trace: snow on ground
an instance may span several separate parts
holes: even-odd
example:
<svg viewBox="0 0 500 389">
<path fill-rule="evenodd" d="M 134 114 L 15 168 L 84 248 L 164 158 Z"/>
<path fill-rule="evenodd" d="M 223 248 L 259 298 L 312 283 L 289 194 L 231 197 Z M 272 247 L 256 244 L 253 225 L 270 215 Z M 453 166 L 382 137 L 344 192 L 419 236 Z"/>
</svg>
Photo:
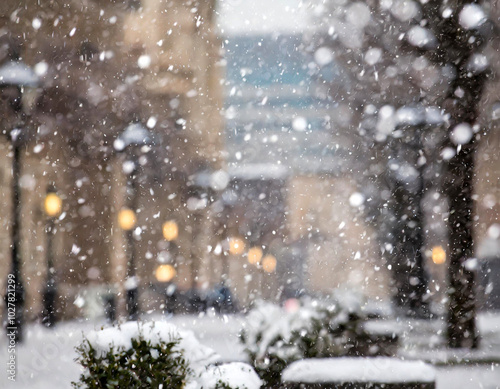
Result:
<svg viewBox="0 0 500 389">
<path fill-rule="evenodd" d="M 436 364 L 442 364 L 459 363 L 472 361 L 477 362 L 500 361 L 500 314 L 481 314 L 478 318 L 477 323 L 481 336 L 481 347 L 477 350 L 471 350 L 465 349 L 451 350 L 447 349 L 444 343 L 443 335 L 446 331 L 445 322 L 436 320 L 432 321 L 419 320 L 409 321 L 402 321 L 398 323 L 399 327 L 400 344 L 399 353 L 402 357 L 414 359 L 421 359 Z M 497 384 L 500 386 L 500 379 Z"/>
<path fill-rule="evenodd" d="M 210 366 L 201 376 L 198 381 L 198 385 L 202 385 L 203 388 L 216 388 L 218 382 L 222 381 L 227 385 L 233 388 L 247 388 L 258 389 L 262 385 L 262 381 L 252 367 L 248 363 L 234 362 L 229 363 L 216 366 Z M 187 385 L 185 389 L 197 389 L 200 387 L 195 384 L 193 386 Z"/>
<path fill-rule="evenodd" d="M 491 365 L 465 366 L 459 365 L 455 366 L 438 368 L 437 373 L 436 389 L 500 389 L 500 365 L 496 364 L 493 368 Z"/>
<path fill-rule="evenodd" d="M 174 324 L 180 329 L 190 330 L 193 331 L 201 343 L 210 347 L 221 356 L 222 361 L 226 362 L 235 361 L 246 361 L 243 347 L 239 342 L 238 336 L 244 322 L 244 317 L 237 315 L 224 315 L 220 316 L 212 315 L 195 315 L 189 316 L 179 315 L 170 317 L 168 320 Z"/>
<path fill-rule="evenodd" d="M 73 348 L 82 340 L 82 333 L 87 333 L 104 325 L 104 322 L 73 322 L 60 323 L 53 331 L 32 323 L 26 327 L 26 338 L 24 343 L 19 345 L 17 349 L 18 363 L 17 380 L 14 384 L 7 380 L 7 344 L 5 336 L 0 336 L 0 366 L 4 367 L 0 374 L 0 388 L 33 389 L 69 389 L 71 381 L 77 380 L 81 371 L 79 366 L 74 361 L 76 354 Z M 244 320 L 242 316 L 234 315 L 225 316 L 205 315 L 201 316 L 188 315 L 162 318 L 173 323 L 181 329 L 192 330 L 202 343 L 214 349 L 226 361 L 240 361 L 245 359 L 242 346 L 238 342 L 237 335 Z M 437 389 L 500 389 L 500 364 L 483 363 L 476 365 L 437 366 Z M 500 315 L 480 317 L 479 324 L 486 350 L 495 349 L 500 350 Z M 421 323 L 406 323 L 401 327 L 410 328 L 420 331 L 426 327 Z M 431 331 L 434 327 L 427 325 Z"/>
<path fill-rule="evenodd" d="M 80 366 L 73 361 L 77 356 L 74 348 L 82 341 L 82 335 L 107 325 L 104 321 L 82 322 L 74 322 L 59 323 L 55 329 L 47 329 L 42 326 L 34 324 L 27 325 L 25 333 L 25 341 L 17 346 L 17 381 L 13 383 L 7 380 L 6 367 L 0 373 L 0 388 L 33 389 L 69 389 L 71 381 L 77 380 L 81 372 Z M 242 346 L 238 342 L 238 336 L 243 320 L 242 316 L 188 315 L 190 316 L 158 317 L 148 317 L 143 319 L 168 320 L 179 328 L 193 331 L 201 343 L 210 347 L 220 354 L 223 361 L 240 361 L 245 359 Z M 5 336 L 0 336 L 0 365 L 5 367 L 7 362 L 7 344 Z"/>
<path fill-rule="evenodd" d="M 88 332 L 99 326 L 93 324 L 72 322 L 60 324 L 56 329 L 51 330 L 39 325 L 28 325 L 25 332 L 25 339 L 22 344 L 18 344 L 16 349 L 17 361 L 17 373 L 16 382 L 8 381 L 6 370 L 0 372 L 0 388 L 52 388 L 56 389 L 69 388 L 71 380 L 76 380 L 80 374 L 80 367 L 73 361 L 76 356 L 74 348 L 82 340 L 82 332 Z M 7 358 L 7 344 L 3 335 L 0 341 L 0 366 L 6 366 Z"/>
</svg>

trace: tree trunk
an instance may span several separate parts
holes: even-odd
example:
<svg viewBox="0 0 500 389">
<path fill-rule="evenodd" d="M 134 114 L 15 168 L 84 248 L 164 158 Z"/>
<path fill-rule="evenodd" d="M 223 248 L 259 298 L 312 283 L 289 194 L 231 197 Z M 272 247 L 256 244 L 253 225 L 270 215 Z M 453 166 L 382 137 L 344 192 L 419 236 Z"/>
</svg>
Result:
<svg viewBox="0 0 500 389">
<path fill-rule="evenodd" d="M 402 310 L 402 314 L 409 317 L 424 318 L 429 318 L 430 314 L 425 297 L 427 289 L 427 278 L 424 267 L 422 251 L 424 242 L 423 233 L 423 217 L 421 209 L 421 204 L 423 187 L 419 185 L 420 187 L 416 193 L 412 193 L 403 187 L 404 186 L 399 183 L 393 193 L 399 210 L 396 211 L 397 217 L 396 232 L 396 263 L 394 267 L 393 275 L 397 289 L 395 297 L 395 304 Z"/>
<path fill-rule="evenodd" d="M 472 143 L 449 162 L 448 168 L 447 193 L 449 200 L 450 213 L 448 222 L 449 228 L 450 259 L 449 270 L 449 280 L 450 284 L 447 332 L 448 346 L 452 348 L 478 348 L 479 342 L 475 320 L 476 312 L 475 299 L 475 271 L 466 262 L 473 256 L 473 237 L 472 233 L 473 223 L 472 215 L 473 205 L 474 144 Z"/>
<path fill-rule="evenodd" d="M 394 242 L 393 275 L 396 291 L 394 301 L 401 314 L 408 317 L 423 318 L 430 318 L 430 313 L 426 297 L 428 286 L 428 278 L 425 270 L 423 254 L 424 238 L 424 218 L 421 204 L 425 191 L 423 166 L 419 166 L 419 153 L 423 148 L 421 139 L 423 129 L 412 127 L 405 129 L 406 136 L 396 142 L 394 153 L 394 160 L 401 165 L 399 170 L 414 169 L 414 174 L 392 176 L 391 188 L 395 218 L 395 223 L 393 227 Z"/>
</svg>

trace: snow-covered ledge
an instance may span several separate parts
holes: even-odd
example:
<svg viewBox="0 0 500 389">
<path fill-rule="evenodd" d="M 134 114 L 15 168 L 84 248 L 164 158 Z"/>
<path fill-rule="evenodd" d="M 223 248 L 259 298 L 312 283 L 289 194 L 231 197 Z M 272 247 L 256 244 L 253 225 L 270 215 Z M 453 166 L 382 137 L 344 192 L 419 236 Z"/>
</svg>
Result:
<svg viewBox="0 0 500 389">
<path fill-rule="evenodd" d="M 435 368 L 421 361 L 405 361 L 400 359 L 386 357 L 364 358 L 359 357 L 343 358 L 313 359 L 307 359 L 294 362 L 283 371 L 282 380 L 286 388 L 294 388 L 295 386 L 303 388 L 320 388 L 324 387 L 351 388 L 351 384 L 356 384 L 356 388 L 393 388 L 430 389 L 435 388 Z"/>
</svg>

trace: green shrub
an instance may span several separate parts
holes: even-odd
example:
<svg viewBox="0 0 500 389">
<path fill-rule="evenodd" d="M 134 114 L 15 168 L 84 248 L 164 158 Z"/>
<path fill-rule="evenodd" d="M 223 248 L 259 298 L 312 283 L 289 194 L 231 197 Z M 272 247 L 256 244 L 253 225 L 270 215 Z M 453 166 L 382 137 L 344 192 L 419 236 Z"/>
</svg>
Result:
<svg viewBox="0 0 500 389">
<path fill-rule="evenodd" d="M 97 351 L 87 339 L 77 350 L 79 354 L 78 362 L 87 370 L 80 377 L 80 381 L 72 384 L 76 388 L 87 388 L 91 389 L 106 388 L 157 388 L 161 387 L 168 388 L 183 388 L 190 370 L 181 352 L 176 349 L 179 341 L 153 343 L 140 337 L 131 341 L 132 348 L 128 349 L 121 347 L 112 347 L 104 354 Z"/>
<path fill-rule="evenodd" d="M 77 361 L 85 368 L 78 382 L 72 383 L 74 388 L 96 389 L 101 388 L 117 388 L 212 389 L 260 389 L 261 381 L 251 366 L 243 363 L 232 363 L 217 365 L 219 357 L 212 349 L 201 344 L 197 341 L 192 332 L 178 330 L 173 324 L 162 322 L 152 322 L 146 323 L 128 322 L 117 327 L 111 327 L 89 333 L 77 349 L 78 355 Z"/>
<path fill-rule="evenodd" d="M 279 384 L 282 370 L 290 363 L 305 358 L 324 358 L 342 356 L 352 356 L 365 354 L 366 342 L 368 335 L 363 328 L 364 319 L 359 306 L 338 301 L 326 301 L 303 299 L 297 309 L 290 312 L 274 304 L 260 302 L 248 313 L 246 324 L 239 337 L 245 347 L 245 351 L 259 376 L 263 379 L 268 386 L 275 386 Z"/>
</svg>

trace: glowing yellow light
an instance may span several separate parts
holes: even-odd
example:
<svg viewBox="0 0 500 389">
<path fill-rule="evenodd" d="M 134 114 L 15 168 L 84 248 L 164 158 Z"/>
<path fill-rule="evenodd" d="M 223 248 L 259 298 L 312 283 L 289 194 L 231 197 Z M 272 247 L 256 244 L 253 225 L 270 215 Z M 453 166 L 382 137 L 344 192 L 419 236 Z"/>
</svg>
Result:
<svg viewBox="0 0 500 389">
<path fill-rule="evenodd" d="M 162 229 L 163 234 L 164 238 L 168 241 L 172 241 L 177 239 L 178 235 L 178 226 L 176 222 L 172 220 L 164 223 Z"/>
<path fill-rule="evenodd" d="M 51 192 L 46 195 L 45 199 L 44 204 L 45 213 L 50 217 L 54 217 L 58 216 L 61 212 L 62 208 L 62 199 L 55 193 Z"/>
<path fill-rule="evenodd" d="M 234 237 L 229 240 L 229 250 L 230 254 L 237 255 L 239 255 L 243 253 L 245 249 L 245 243 L 242 239 L 237 237 Z"/>
<path fill-rule="evenodd" d="M 277 262 L 276 258 L 273 255 L 269 254 L 268 254 L 263 258 L 262 263 L 263 268 L 266 272 L 270 273 L 274 272 L 276 268 Z"/>
<path fill-rule="evenodd" d="M 249 249 L 248 254 L 248 262 L 253 265 L 255 265 L 259 263 L 262 258 L 263 254 L 263 252 L 261 248 L 259 247 L 253 247 Z"/>
<path fill-rule="evenodd" d="M 124 208 L 118 212 L 118 223 L 121 229 L 126 230 L 126 231 L 130 230 L 135 227 L 136 221 L 136 216 L 134 211 L 128 208 Z"/>
<path fill-rule="evenodd" d="M 432 250 L 432 261 L 436 264 L 441 264 L 445 263 L 446 259 L 446 253 L 442 246 L 434 246 Z"/>
<path fill-rule="evenodd" d="M 157 267 L 155 274 L 157 281 L 162 282 L 168 282 L 172 280 L 176 275 L 176 271 L 174 267 L 173 266 L 168 264 L 164 264 Z"/>
</svg>

